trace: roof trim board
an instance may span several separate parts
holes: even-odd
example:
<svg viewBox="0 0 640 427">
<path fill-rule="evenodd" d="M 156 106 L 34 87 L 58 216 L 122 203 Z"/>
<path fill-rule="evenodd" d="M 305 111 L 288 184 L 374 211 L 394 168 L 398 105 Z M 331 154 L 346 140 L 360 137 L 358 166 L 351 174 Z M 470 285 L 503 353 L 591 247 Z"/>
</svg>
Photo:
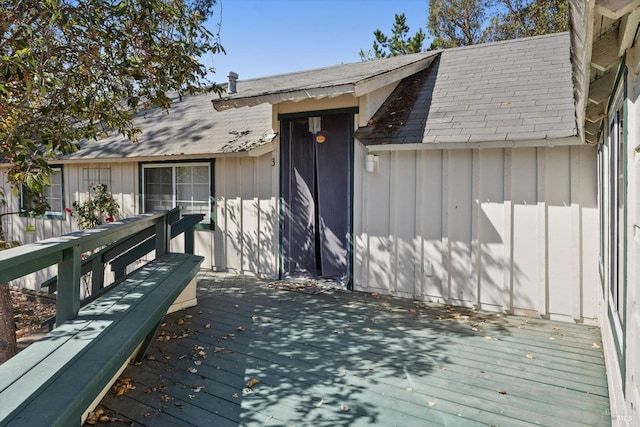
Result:
<svg viewBox="0 0 640 427">
<path fill-rule="evenodd" d="M 341 95 L 350 94 L 357 98 L 378 89 L 399 81 L 415 73 L 428 68 L 441 51 L 426 52 L 418 59 L 407 64 L 394 67 L 386 70 L 373 72 L 365 77 L 355 77 L 353 81 L 334 85 L 326 84 L 318 86 L 311 83 L 305 87 L 292 89 L 278 89 L 252 95 L 242 96 L 237 93 L 224 98 L 212 100 L 213 107 L 218 111 L 222 111 L 232 108 L 238 108 L 244 106 L 254 106 L 264 103 L 275 104 L 288 101 L 298 102 L 307 99 L 318 99 L 336 97 Z M 295 80 L 295 73 L 290 77 Z M 288 75 L 282 75 L 283 80 Z M 321 73 L 322 69 L 315 72 Z M 238 85 L 243 83 L 239 80 Z"/>
<path fill-rule="evenodd" d="M 372 92 L 383 87 L 390 85 L 418 72 L 428 68 L 437 56 L 435 55 L 417 62 L 387 73 L 371 77 L 357 82 L 354 86 L 354 96 L 359 97 Z"/>
<path fill-rule="evenodd" d="M 422 143 L 386 144 L 366 145 L 366 150 L 370 153 L 375 153 L 397 151 L 407 151 L 457 149 L 476 149 L 509 148 L 555 147 L 566 146 L 578 146 L 583 144 L 578 136 L 571 136 L 571 137 L 552 139 L 511 140 L 501 140 L 463 143 L 465 142 L 437 143 L 432 143 L 428 144 Z"/>
<path fill-rule="evenodd" d="M 158 162 L 190 160 L 201 160 L 219 158 L 252 158 L 259 157 L 274 151 L 274 143 L 272 141 L 247 151 L 212 153 L 184 154 L 152 156 L 145 156 L 127 157 L 133 162 Z M 121 157 L 87 157 L 85 158 L 73 158 L 71 159 L 63 158 L 56 160 L 56 164 L 75 164 L 98 163 L 122 163 L 125 158 Z"/>
</svg>

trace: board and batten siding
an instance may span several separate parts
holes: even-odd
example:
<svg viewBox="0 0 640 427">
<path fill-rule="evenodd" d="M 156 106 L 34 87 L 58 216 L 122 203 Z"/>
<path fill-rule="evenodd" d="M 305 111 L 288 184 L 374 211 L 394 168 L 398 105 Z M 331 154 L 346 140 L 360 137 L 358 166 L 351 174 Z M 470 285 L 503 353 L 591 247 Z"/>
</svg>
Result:
<svg viewBox="0 0 640 427">
<path fill-rule="evenodd" d="M 84 169 L 110 169 L 110 183 L 108 188 L 120 207 L 120 217 L 133 216 L 137 211 L 137 164 L 132 162 L 121 163 L 102 163 L 62 164 L 64 208 L 72 208 L 73 201 L 84 201 L 88 196 L 90 182 L 86 182 L 84 175 Z M 64 216 L 57 218 L 35 217 L 30 219 L 20 215 L 9 215 L 5 217 L 3 223 L 5 236 L 8 241 L 17 241 L 24 244 L 55 237 L 78 230 L 77 222 L 70 214 L 65 212 Z M 12 286 L 36 290 L 40 290 L 40 284 L 51 277 L 57 274 L 57 267 L 53 266 L 11 282 Z M 8 205 L 6 212 L 16 212 L 20 209 L 18 197 L 7 197 Z M 1 184 L 6 194 L 12 194 L 7 178 L 7 174 L 3 170 Z M 35 231 L 27 231 L 27 225 L 35 225 Z"/>
<path fill-rule="evenodd" d="M 198 230 L 195 234 L 195 252 L 205 257 L 202 268 L 252 274 L 257 276 L 273 278 L 277 277 L 278 216 L 277 209 L 278 167 L 273 152 L 259 157 L 225 157 L 216 159 L 214 168 L 215 176 L 216 230 Z M 139 214 L 139 164 L 135 161 L 105 163 L 68 163 L 63 165 L 65 207 L 71 207 L 74 200 L 84 200 L 87 196 L 87 184 L 83 179 L 83 168 L 110 168 L 111 182 L 109 189 L 121 208 L 121 216 L 127 217 Z M 76 220 L 67 213 L 64 219 L 33 218 L 29 223 L 35 225 L 35 232 L 26 232 L 27 218 L 17 215 L 6 216 L 3 221 L 6 239 L 27 243 L 61 235 L 78 230 Z M 55 266 L 16 281 L 11 285 L 38 290 L 41 283 L 57 273 Z M 184 250 L 183 237 L 172 240 L 172 251 Z M 18 199 L 10 196 L 8 209 L 19 210 Z M 2 185 L 6 194 L 11 194 L 6 179 L 6 173 L 2 173 Z"/>
<path fill-rule="evenodd" d="M 366 155 L 364 147 L 356 143 L 354 229 L 354 289 L 499 311 L 548 316 L 557 319 L 595 319 L 597 312 L 597 279 L 598 217 L 596 205 L 596 154 L 594 148 L 577 146 L 568 147 L 400 150 L 377 152 L 379 167 L 376 173 L 367 173 L 359 165 Z"/>
<path fill-rule="evenodd" d="M 216 186 L 216 229 L 213 235 L 212 257 L 214 270 L 241 273 L 248 273 L 259 277 L 276 278 L 278 269 L 278 216 L 277 203 L 279 167 L 275 153 L 270 153 L 261 157 L 221 158 L 216 160 L 215 176 Z"/>
</svg>

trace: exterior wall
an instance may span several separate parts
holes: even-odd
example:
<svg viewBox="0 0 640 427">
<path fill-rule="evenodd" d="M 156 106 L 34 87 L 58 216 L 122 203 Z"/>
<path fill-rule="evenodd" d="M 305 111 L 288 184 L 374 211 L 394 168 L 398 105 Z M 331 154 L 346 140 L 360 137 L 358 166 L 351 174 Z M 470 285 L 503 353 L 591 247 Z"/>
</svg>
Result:
<svg viewBox="0 0 640 427">
<path fill-rule="evenodd" d="M 377 173 L 365 173 L 356 163 L 354 225 L 355 258 L 354 275 L 355 289 L 508 312 L 543 315 L 554 319 L 577 320 L 594 319 L 597 314 L 597 264 L 596 151 L 589 146 L 546 148 L 469 149 L 405 151 L 401 150 L 377 153 L 379 165 Z M 356 158 L 363 164 L 366 151 L 360 144 L 356 144 Z"/>
<path fill-rule="evenodd" d="M 63 173 L 63 186 L 64 206 L 71 208 L 74 201 L 83 201 L 88 195 L 88 184 L 83 179 L 83 169 L 109 168 L 111 172 L 111 183 L 109 189 L 121 208 L 120 211 L 122 216 L 130 216 L 135 214 L 138 208 L 137 163 L 97 163 L 72 165 L 68 164 L 62 165 Z M 46 218 L 42 217 L 28 218 L 18 215 L 9 215 L 4 217 L 3 224 L 6 240 L 17 241 L 23 244 L 59 236 L 78 230 L 76 220 L 66 213 L 62 218 Z M 57 274 L 57 268 L 54 266 L 12 282 L 11 285 L 40 291 L 40 283 Z M 8 205 L 6 212 L 18 212 L 20 208 L 18 197 L 7 197 Z M 6 194 L 11 195 L 11 190 L 6 180 L 6 170 L 1 173 L 1 183 Z M 27 231 L 27 225 L 35 225 L 35 231 Z"/>
<path fill-rule="evenodd" d="M 628 189 L 627 193 L 629 198 L 628 209 L 628 226 L 627 230 L 628 251 L 627 264 L 628 268 L 627 287 L 627 335 L 628 339 L 627 346 L 626 362 L 627 406 L 634 408 L 633 416 L 636 423 L 640 426 L 640 268 L 640 74 L 631 74 L 628 83 L 628 105 L 629 109 L 628 118 L 629 127 L 628 140 Z M 635 64 L 635 69 L 639 68 L 640 64 Z"/>
<path fill-rule="evenodd" d="M 228 270 L 273 278 L 277 277 L 278 231 L 277 224 L 278 165 L 276 153 L 269 153 L 259 157 L 227 158 L 215 159 L 216 230 L 197 230 L 195 252 L 205 257 L 202 267 L 223 271 Z M 63 165 L 65 207 L 71 207 L 74 200 L 83 200 L 86 196 L 86 184 L 82 179 L 83 168 L 111 168 L 111 184 L 109 190 L 120 205 L 123 218 L 139 213 L 139 172 L 138 163 L 129 161 L 100 164 L 67 164 Z M 29 243 L 78 230 L 75 218 L 67 214 L 63 219 L 27 218 L 17 215 L 6 216 L 2 222 L 7 240 L 16 240 L 22 243 Z M 56 268 L 52 267 L 11 283 L 15 286 L 37 289 L 43 281 L 56 274 Z M 19 211 L 18 198 L 8 197 L 10 205 L 6 211 Z M 173 239 L 172 250 L 183 250 L 183 239 Z M 6 182 L 6 173 L 2 173 L 0 183 L 8 195 L 12 193 Z M 35 225 L 35 232 L 26 232 L 27 222 Z"/>
<path fill-rule="evenodd" d="M 249 157 L 217 159 L 215 168 L 216 194 L 216 229 L 212 236 L 211 255 L 213 269 L 221 271 L 234 271 L 240 273 L 247 273 L 268 278 L 276 278 L 278 273 L 279 234 L 278 229 L 278 204 L 279 166 L 275 152 L 256 158 Z"/>
<path fill-rule="evenodd" d="M 605 272 L 599 293 L 601 300 L 600 312 L 605 358 L 607 368 L 613 425 L 626 426 L 640 426 L 640 272 L 640 74 L 629 73 L 627 80 L 626 121 L 627 138 L 625 147 L 627 156 L 626 223 L 626 299 L 625 303 L 626 323 L 624 328 L 625 350 L 620 358 L 617 352 L 614 338 L 615 332 L 609 316 L 609 294 L 608 290 L 609 282 L 606 272 L 606 261 L 603 267 Z M 606 182 L 609 173 L 605 170 L 605 193 L 603 198 L 604 212 L 610 211 L 610 202 L 606 193 Z M 605 239 L 605 258 L 609 248 L 605 229 L 605 233 L 601 238 Z M 635 64 L 627 64 L 632 71 Z M 606 149 L 604 155 L 608 156 Z"/>
</svg>

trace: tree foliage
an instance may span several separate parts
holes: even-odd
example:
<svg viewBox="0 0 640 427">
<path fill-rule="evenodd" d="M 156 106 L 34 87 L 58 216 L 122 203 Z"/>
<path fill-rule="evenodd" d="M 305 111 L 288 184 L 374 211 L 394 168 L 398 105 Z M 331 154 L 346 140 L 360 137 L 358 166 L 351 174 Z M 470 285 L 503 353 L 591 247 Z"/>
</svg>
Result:
<svg viewBox="0 0 640 427">
<path fill-rule="evenodd" d="M 427 27 L 433 38 L 431 48 L 446 48 L 470 45 L 486 42 L 504 40 L 534 36 L 568 30 L 568 7 L 567 0 L 430 0 L 429 14 Z"/>
<path fill-rule="evenodd" d="M 48 161 L 57 156 L 75 151 L 78 141 L 96 139 L 108 131 L 117 131 L 135 141 L 139 130 L 133 126 L 132 117 L 139 110 L 153 106 L 170 107 L 169 92 L 191 93 L 201 88 L 207 71 L 198 59 L 205 54 L 223 52 L 218 36 L 204 27 L 205 20 L 212 14 L 215 0 L 0 0 L 0 156 L 9 162 L 8 180 L 16 187 L 24 183 L 36 193 L 41 193 L 50 171 Z"/>
<path fill-rule="evenodd" d="M 492 18 L 490 24 L 485 32 L 485 38 L 489 41 L 493 41 L 535 36 L 568 30 L 568 4 L 566 0 L 538 0 L 534 1 L 516 0 L 499 0 L 498 5 L 502 11 Z"/>
<path fill-rule="evenodd" d="M 456 47 L 476 44 L 483 41 L 483 25 L 486 16 L 488 4 L 486 0 L 430 0 L 429 5 L 429 13 L 427 27 L 433 38 L 431 49 Z"/>
<path fill-rule="evenodd" d="M 406 17 L 404 13 L 402 14 L 395 14 L 395 20 L 390 37 L 386 36 L 381 30 L 377 29 L 374 32 L 375 41 L 373 43 L 373 49 L 368 51 L 360 50 L 359 54 L 362 60 L 365 60 L 416 53 L 422 51 L 422 47 L 425 36 L 421 28 L 412 37 L 408 35 L 410 30 L 409 26 L 406 23 Z"/>
</svg>

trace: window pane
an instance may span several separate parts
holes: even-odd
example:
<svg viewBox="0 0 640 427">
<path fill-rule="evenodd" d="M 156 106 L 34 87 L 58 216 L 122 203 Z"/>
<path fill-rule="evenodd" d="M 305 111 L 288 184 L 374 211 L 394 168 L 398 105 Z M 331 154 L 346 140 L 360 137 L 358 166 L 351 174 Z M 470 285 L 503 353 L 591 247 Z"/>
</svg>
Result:
<svg viewBox="0 0 640 427">
<path fill-rule="evenodd" d="M 51 186 L 43 186 L 43 195 L 49 206 L 48 210 L 45 213 L 45 215 L 59 215 L 63 213 L 62 180 L 62 169 L 53 169 L 49 179 Z M 34 208 L 34 199 L 33 195 L 28 188 L 23 187 L 22 192 L 22 210 L 26 211 Z"/>
<path fill-rule="evenodd" d="M 176 185 L 177 197 L 177 204 L 182 207 L 184 213 L 200 213 L 205 214 L 205 219 L 209 218 L 209 197 L 210 193 L 209 178 L 209 167 L 205 165 L 200 166 L 181 166 L 177 167 L 177 181 Z"/>
<path fill-rule="evenodd" d="M 148 167 L 144 169 L 145 193 L 145 211 L 170 209 L 180 205 L 184 214 L 195 213 L 205 214 L 205 220 L 209 220 L 210 176 L 210 169 L 208 165 L 185 165 L 180 165 L 161 167 Z"/>
<path fill-rule="evenodd" d="M 145 184 L 144 193 L 144 211 L 147 212 L 159 210 L 168 210 L 173 208 L 172 167 L 162 167 L 160 168 L 144 168 L 144 180 Z"/>
</svg>

